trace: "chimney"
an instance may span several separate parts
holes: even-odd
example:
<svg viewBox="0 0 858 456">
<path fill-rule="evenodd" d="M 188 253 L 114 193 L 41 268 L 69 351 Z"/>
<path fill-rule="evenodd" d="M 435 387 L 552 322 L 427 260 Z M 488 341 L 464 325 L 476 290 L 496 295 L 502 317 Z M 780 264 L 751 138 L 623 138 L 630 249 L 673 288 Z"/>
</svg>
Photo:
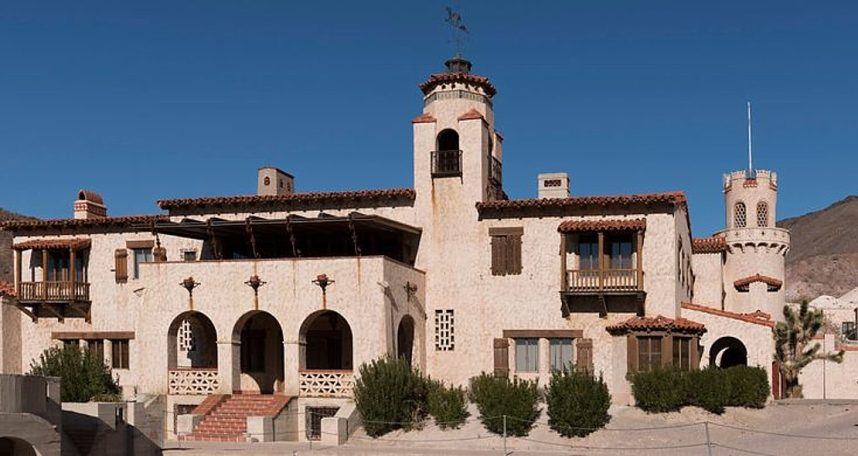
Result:
<svg viewBox="0 0 858 456">
<path fill-rule="evenodd" d="M 73 205 L 73 213 L 75 219 L 86 219 L 103 218 L 107 216 L 107 209 L 101 196 L 93 191 L 81 189 L 78 193 L 77 199 Z"/>
<path fill-rule="evenodd" d="M 538 175 L 538 196 L 540 199 L 547 198 L 567 198 L 570 194 L 570 180 L 567 173 L 542 173 Z"/>
<path fill-rule="evenodd" d="M 258 169 L 258 176 L 257 195 L 282 195 L 294 193 L 294 177 L 291 175 L 275 167 L 262 167 Z"/>
</svg>

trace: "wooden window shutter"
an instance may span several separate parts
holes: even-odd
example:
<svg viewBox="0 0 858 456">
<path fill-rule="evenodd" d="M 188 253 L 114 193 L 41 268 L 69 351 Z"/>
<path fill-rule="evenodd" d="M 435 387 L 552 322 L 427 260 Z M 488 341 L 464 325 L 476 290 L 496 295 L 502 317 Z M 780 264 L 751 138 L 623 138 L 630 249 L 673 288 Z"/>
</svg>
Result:
<svg viewBox="0 0 858 456">
<path fill-rule="evenodd" d="M 115 254 L 115 279 L 116 283 L 123 283 L 127 281 L 128 277 L 128 262 L 127 260 L 128 254 L 126 249 L 116 249 Z"/>
<path fill-rule="evenodd" d="M 494 354 L 494 373 L 496 376 L 505 377 L 509 375 L 509 357 L 508 352 L 509 344 L 509 340 L 505 338 L 496 338 L 493 340 Z"/>
<path fill-rule="evenodd" d="M 500 275 L 500 263 L 501 245 L 501 241 L 499 236 L 491 236 L 491 271 L 492 275 Z"/>
<path fill-rule="evenodd" d="M 502 235 L 491 235 L 492 249 L 492 275 L 501 276 L 507 275 L 509 271 L 509 246 L 508 236 Z"/>
<path fill-rule="evenodd" d="M 508 247 L 510 251 L 511 261 L 511 267 L 508 272 L 511 274 L 520 274 L 522 270 L 522 260 L 521 256 L 522 252 L 522 237 L 519 235 L 507 236 L 508 242 Z"/>
<path fill-rule="evenodd" d="M 592 373 L 593 371 L 593 344 L 592 339 L 578 339 L 576 342 L 576 368 L 579 370 L 585 370 Z"/>
</svg>

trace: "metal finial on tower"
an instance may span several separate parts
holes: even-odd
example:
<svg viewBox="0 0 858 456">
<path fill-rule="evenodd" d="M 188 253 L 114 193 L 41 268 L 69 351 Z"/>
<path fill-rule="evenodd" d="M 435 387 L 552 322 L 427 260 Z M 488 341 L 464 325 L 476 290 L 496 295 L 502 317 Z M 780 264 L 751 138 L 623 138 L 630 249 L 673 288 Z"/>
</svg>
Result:
<svg viewBox="0 0 858 456">
<path fill-rule="evenodd" d="M 448 6 L 446 7 L 447 17 L 444 21 L 450 26 L 452 34 L 452 40 L 456 46 L 456 56 L 461 58 L 464 42 L 467 38 L 469 31 L 465 25 L 462 17 L 460 13 L 455 11 L 452 7 Z"/>
<path fill-rule="evenodd" d="M 749 100 L 747 103 L 747 113 L 748 145 L 748 166 L 749 178 L 753 177 L 752 147 L 752 141 L 751 118 L 751 104 Z"/>
</svg>

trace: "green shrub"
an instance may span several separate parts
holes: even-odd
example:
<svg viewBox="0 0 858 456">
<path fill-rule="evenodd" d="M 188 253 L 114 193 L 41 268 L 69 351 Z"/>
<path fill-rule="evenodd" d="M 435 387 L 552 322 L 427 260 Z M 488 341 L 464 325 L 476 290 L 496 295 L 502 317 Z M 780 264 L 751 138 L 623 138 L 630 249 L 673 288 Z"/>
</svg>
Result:
<svg viewBox="0 0 858 456">
<path fill-rule="evenodd" d="M 759 408 L 764 407 L 771 391 L 767 372 L 762 367 L 734 366 L 724 370 L 729 393 L 726 404 L 728 406 Z"/>
<path fill-rule="evenodd" d="M 363 419 L 364 428 L 368 435 L 375 437 L 380 436 L 395 429 L 412 427 L 417 425 L 425 418 L 428 389 L 428 382 L 417 372 L 412 370 L 408 362 L 401 358 L 386 357 L 360 365 L 359 376 L 355 383 L 354 393 L 355 404 Z"/>
<path fill-rule="evenodd" d="M 546 393 L 547 413 L 549 417 L 549 427 L 566 437 L 584 437 L 598 428 L 604 427 L 610 420 L 608 411 L 612 400 L 607 387 L 601 375 L 598 379 L 588 372 L 568 371 L 554 373 Z"/>
<path fill-rule="evenodd" d="M 688 384 L 689 386 L 688 405 L 695 405 L 715 414 L 722 414 L 729 395 L 729 389 L 726 379 L 725 370 L 717 368 L 706 368 L 701 370 L 692 370 L 687 373 L 689 380 Z"/>
<path fill-rule="evenodd" d="M 31 363 L 29 375 L 61 377 L 61 401 L 66 402 L 87 402 L 93 400 L 106 400 L 115 401 L 119 399 L 120 388 L 112 376 L 111 371 L 95 353 L 73 345 L 59 347 L 52 347 L 43 351 L 38 360 Z"/>
<path fill-rule="evenodd" d="M 441 381 L 430 381 L 428 395 L 428 412 L 434 419 L 437 425 L 442 429 L 453 428 L 457 428 L 462 425 L 469 414 L 467 410 L 467 400 L 465 392 L 461 387 L 446 386 Z"/>
<path fill-rule="evenodd" d="M 488 431 L 498 434 L 503 434 L 504 428 L 504 416 L 506 416 L 506 427 L 507 435 L 526 437 L 540 413 L 537 404 L 539 397 L 539 390 L 535 381 L 528 381 L 517 378 L 511 379 L 483 373 L 479 376 L 471 378 L 470 391 L 471 400 L 476 403 L 481 415 L 480 420 Z"/>
<path fill-rule="evenodd" d="M 645 411 L 657 413 L 675 411 L 688 404 L 688 376 L 686 372 L 673 369 L 658 369 L 647 372 L 642 371 L 630 373 L 630 379 L 632 386 L 632 392 L 637 406 Z"/>
</svg>

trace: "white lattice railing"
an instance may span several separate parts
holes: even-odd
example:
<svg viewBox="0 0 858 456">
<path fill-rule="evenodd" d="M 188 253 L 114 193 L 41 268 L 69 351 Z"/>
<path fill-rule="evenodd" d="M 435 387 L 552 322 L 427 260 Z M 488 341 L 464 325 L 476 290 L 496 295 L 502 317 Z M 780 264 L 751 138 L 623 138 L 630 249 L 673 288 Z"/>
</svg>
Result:
<svg viewBox="0 0 858 456">
<path fill-rule="evenodd" d="M 300 395 L 306 397 L 351 397 L 354 383 L 354 373 L 350 370 L 303 370 L 299 372 L 300 383 L 299 385 Z"/>
<path fill-rule="evenodd" d="M 217 392 L 219 384 L 219 378 L 217 368 L 197 368 L 193 369 L 180 369 L 168 371 L 168 393 L 172 395 L 208 395 Z"/>
</svg>

